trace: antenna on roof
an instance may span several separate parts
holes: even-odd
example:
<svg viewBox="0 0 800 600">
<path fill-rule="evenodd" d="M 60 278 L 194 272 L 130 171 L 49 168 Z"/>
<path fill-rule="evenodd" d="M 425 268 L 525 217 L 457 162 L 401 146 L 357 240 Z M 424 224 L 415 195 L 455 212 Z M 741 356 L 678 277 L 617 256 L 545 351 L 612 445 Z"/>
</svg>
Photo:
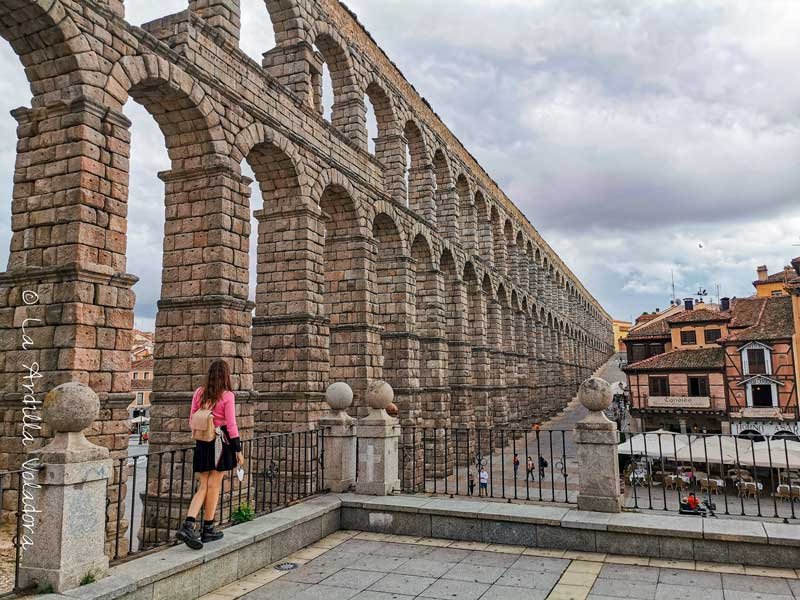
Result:
<svg viewBox="0 0 800 600">
<path fill-rule="evenodd" d="M 672 290 L 672 300 L 674 301 L 676 297 L 675 288 L 674 274 L 674 270 L 672 268 L 671 270 Z"/>
</svg>

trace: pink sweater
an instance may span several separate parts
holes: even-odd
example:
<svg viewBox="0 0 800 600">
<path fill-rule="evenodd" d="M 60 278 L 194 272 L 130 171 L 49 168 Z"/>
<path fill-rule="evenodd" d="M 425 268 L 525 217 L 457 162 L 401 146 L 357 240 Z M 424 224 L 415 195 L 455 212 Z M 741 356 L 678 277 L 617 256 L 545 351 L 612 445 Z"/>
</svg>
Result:
<svg viewBox="0 0 800 600">
<path fill-rule="evenodd" d="M 222 398 L 217 401 L 212 411 L 213 418 L 215 426 L 226 426 L 229 438 L 234 439 L 239 437 L 235 413 L 235 398 L 233 392 L 227 391 L 222 394 Z M 202 399 L 203 389 L 201 385 L 195 392 L 193 396 L 192 401 L 190 416 L 199 410 Z"/>
</svg>

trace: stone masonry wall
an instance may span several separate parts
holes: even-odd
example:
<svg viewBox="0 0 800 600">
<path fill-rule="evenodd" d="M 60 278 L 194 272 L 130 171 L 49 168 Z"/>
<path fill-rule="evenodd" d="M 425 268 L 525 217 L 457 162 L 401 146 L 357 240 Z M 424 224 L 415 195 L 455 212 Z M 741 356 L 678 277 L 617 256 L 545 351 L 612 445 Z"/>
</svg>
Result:
<svg viewBox="0 0 800 600">
<path fill-rule="evenodd" d="M 371 379 L 386 379 L 394 386 L 404 426 L 441 428 L 456 427 L 529 426 L 561 409 L 588 375 L 614 350 L 609 316 L 399 72 L 351 12 L 335 0 L 267 0 L 263 19 L 272 23 L 278 44 L 257 64 L 238 49 L 239 0 L 187 0 L 187 9 L 136 28 L 125 20 L 123 0 L 0 0 L 0 34 L 15 50 L 31 84 L 32 106 L 15 109 L 18 139 L 12 203 L 12 238 L 9 262 L 0 283 L 0 469 L 18 467 L 24 452 L 22 410 L 26 392 L 37 398 L 64 380 L 88 383 L 100 396 L 104 409 L 89 436 L 121 458 L 127 453 L 126 408 L 131 399 L 129 354 L 137 277 L 126 272 L 128 179 L 131 136 L 124 105 L 132 101 L 144 106 L 160 126 L 171 161 L 170 171 L 159 174 L 164 183 L 165 222 L 162 288 L 156 320 L 151 452 L 187 442 L 189 400 L 213 358 L 226 359 L 232 368 L 244 435 L 312 428 L 321 414 L 324 389 L 331 381 L 346 380 L 356 392 L 355 413 L 365 412 L 364 391 Z M 252 210 L 259 221 L 256 302 L 249 301 L 248 244 Z M 335 102 L 329 122 L 320 111 L 322 64 L 331 74 Z M 365 99 L 372 101 L 379 126 L 374 155 L 368 153 Z M 38 371 L 33 390 L 24 386 L 33 364 Z M 240 174 L 243 160 L 254 170 L 255 182 Z M 125 482 L 125 473 L 116 473 L 110 493 Z M 16 504 L 11 493 L 2 502 Z"/>
</svg>

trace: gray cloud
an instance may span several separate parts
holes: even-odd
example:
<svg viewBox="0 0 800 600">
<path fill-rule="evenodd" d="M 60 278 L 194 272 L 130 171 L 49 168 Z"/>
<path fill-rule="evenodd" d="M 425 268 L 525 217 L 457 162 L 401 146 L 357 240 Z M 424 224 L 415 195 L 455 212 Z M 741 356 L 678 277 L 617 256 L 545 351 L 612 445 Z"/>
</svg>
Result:
<svg viewBox="0 0 800 600">
<path fill-rule="evenodd" d="M 681 297 L 703 286 L 711 292 L 719 284 L 724 295 L 748 295 L 757 263 L 779 269 L 794 252 L 800 218 L 795 208 L 800 176 L 794 162 L 799 150 L 800 87 L 794 58 L 800 55 L 800 5 L 778 0 L 655 0 L 649 3 L 630 0 L 348 0 L 349 5 L 422 94 L 611 313 L 622 318 L 668 303 L 672 272 Z M 155 174 L 170 167 L 159 131 L 149 114 L 132 102 L 124 109 L 133 122 L 128 270 L 142 277 L 136 287 L 138 323 L 145 324 L 154 316 L 160 283 L 160 259 L 163 235 L 163 185 Z M 256 60 L 275 43 L 262 0 L 243 0 L 243 49 Z M 30 102 L 24 72 L 9 47 L 0 45 L 0 95 L 7 110 Z M 126 0 L 128 20 L 138 24 L 186 8 L 186 0 Z M 0 185 L 10 199 L 15 137 L 14 120 L 0 118 Z M 0 211 L 0 260 L 7 256 L 10 215 Z"/>
</svg>

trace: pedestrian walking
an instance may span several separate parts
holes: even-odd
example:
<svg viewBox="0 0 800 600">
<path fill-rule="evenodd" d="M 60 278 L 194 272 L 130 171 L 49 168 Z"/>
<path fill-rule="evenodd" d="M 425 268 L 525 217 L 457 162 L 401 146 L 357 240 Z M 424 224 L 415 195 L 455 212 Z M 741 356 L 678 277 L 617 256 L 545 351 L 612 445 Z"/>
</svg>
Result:
<svg viewBox="0 0 800 600">
<path fill-rule="evenodd" d="M 526 482 L 529 477 L 531 481 L 535 481 L 534 468 L 534 463 L 531 456 L 528 456 L 526 462 Z"/>
<path fill-rule="evenodd" d="M 177 539 L 193 549 L 201 549 L 204 543 L 221 539 L 224 533 L 214 528 L 214 518 L 225 472 L 229 471 L 238 464 L 241 468 L 244 462 L 236 419 L 234 399 L 229 366 L 224 360 L 216 360 L 211 363 L 203 385 L 195 390 L 191 403 L 190 422 L 193 437 L 196 441 L 193 462 L 193 471 L 198 481 L 198 488 L 191 501 L 185 521 L 176 534 Z M 203 512 L 203 524 L 200 532 L 196 530 L 197 521 L 201 508 Z"/>
<path fill-rule="evenodd" d="M 539 476 L 540 480 L 545 477 L 545 470 L 549 465 L 546 459 L 540 455 L 538 458 Z"/>
<path fill-rule="evenodd" d="M 482 466 L 479 475 L 479 496 L 488 496 L 488 483 L 489 477 L 487 471 Z"/>
<path fill-rule="evenodd" d="M 468 495 L 471 496 L 474 494 L 475 481 L 473 472 L 470 468 L 468 475 Z"/>
<path fill-rule="evenodd" d="M 513 461 L 514 479 L 516 480 L 518 476 L 518 472 L 520 464 L 520 462 L 519 457 L 517 453 L 514 453 L 513 457 Z"/>
</svg>

